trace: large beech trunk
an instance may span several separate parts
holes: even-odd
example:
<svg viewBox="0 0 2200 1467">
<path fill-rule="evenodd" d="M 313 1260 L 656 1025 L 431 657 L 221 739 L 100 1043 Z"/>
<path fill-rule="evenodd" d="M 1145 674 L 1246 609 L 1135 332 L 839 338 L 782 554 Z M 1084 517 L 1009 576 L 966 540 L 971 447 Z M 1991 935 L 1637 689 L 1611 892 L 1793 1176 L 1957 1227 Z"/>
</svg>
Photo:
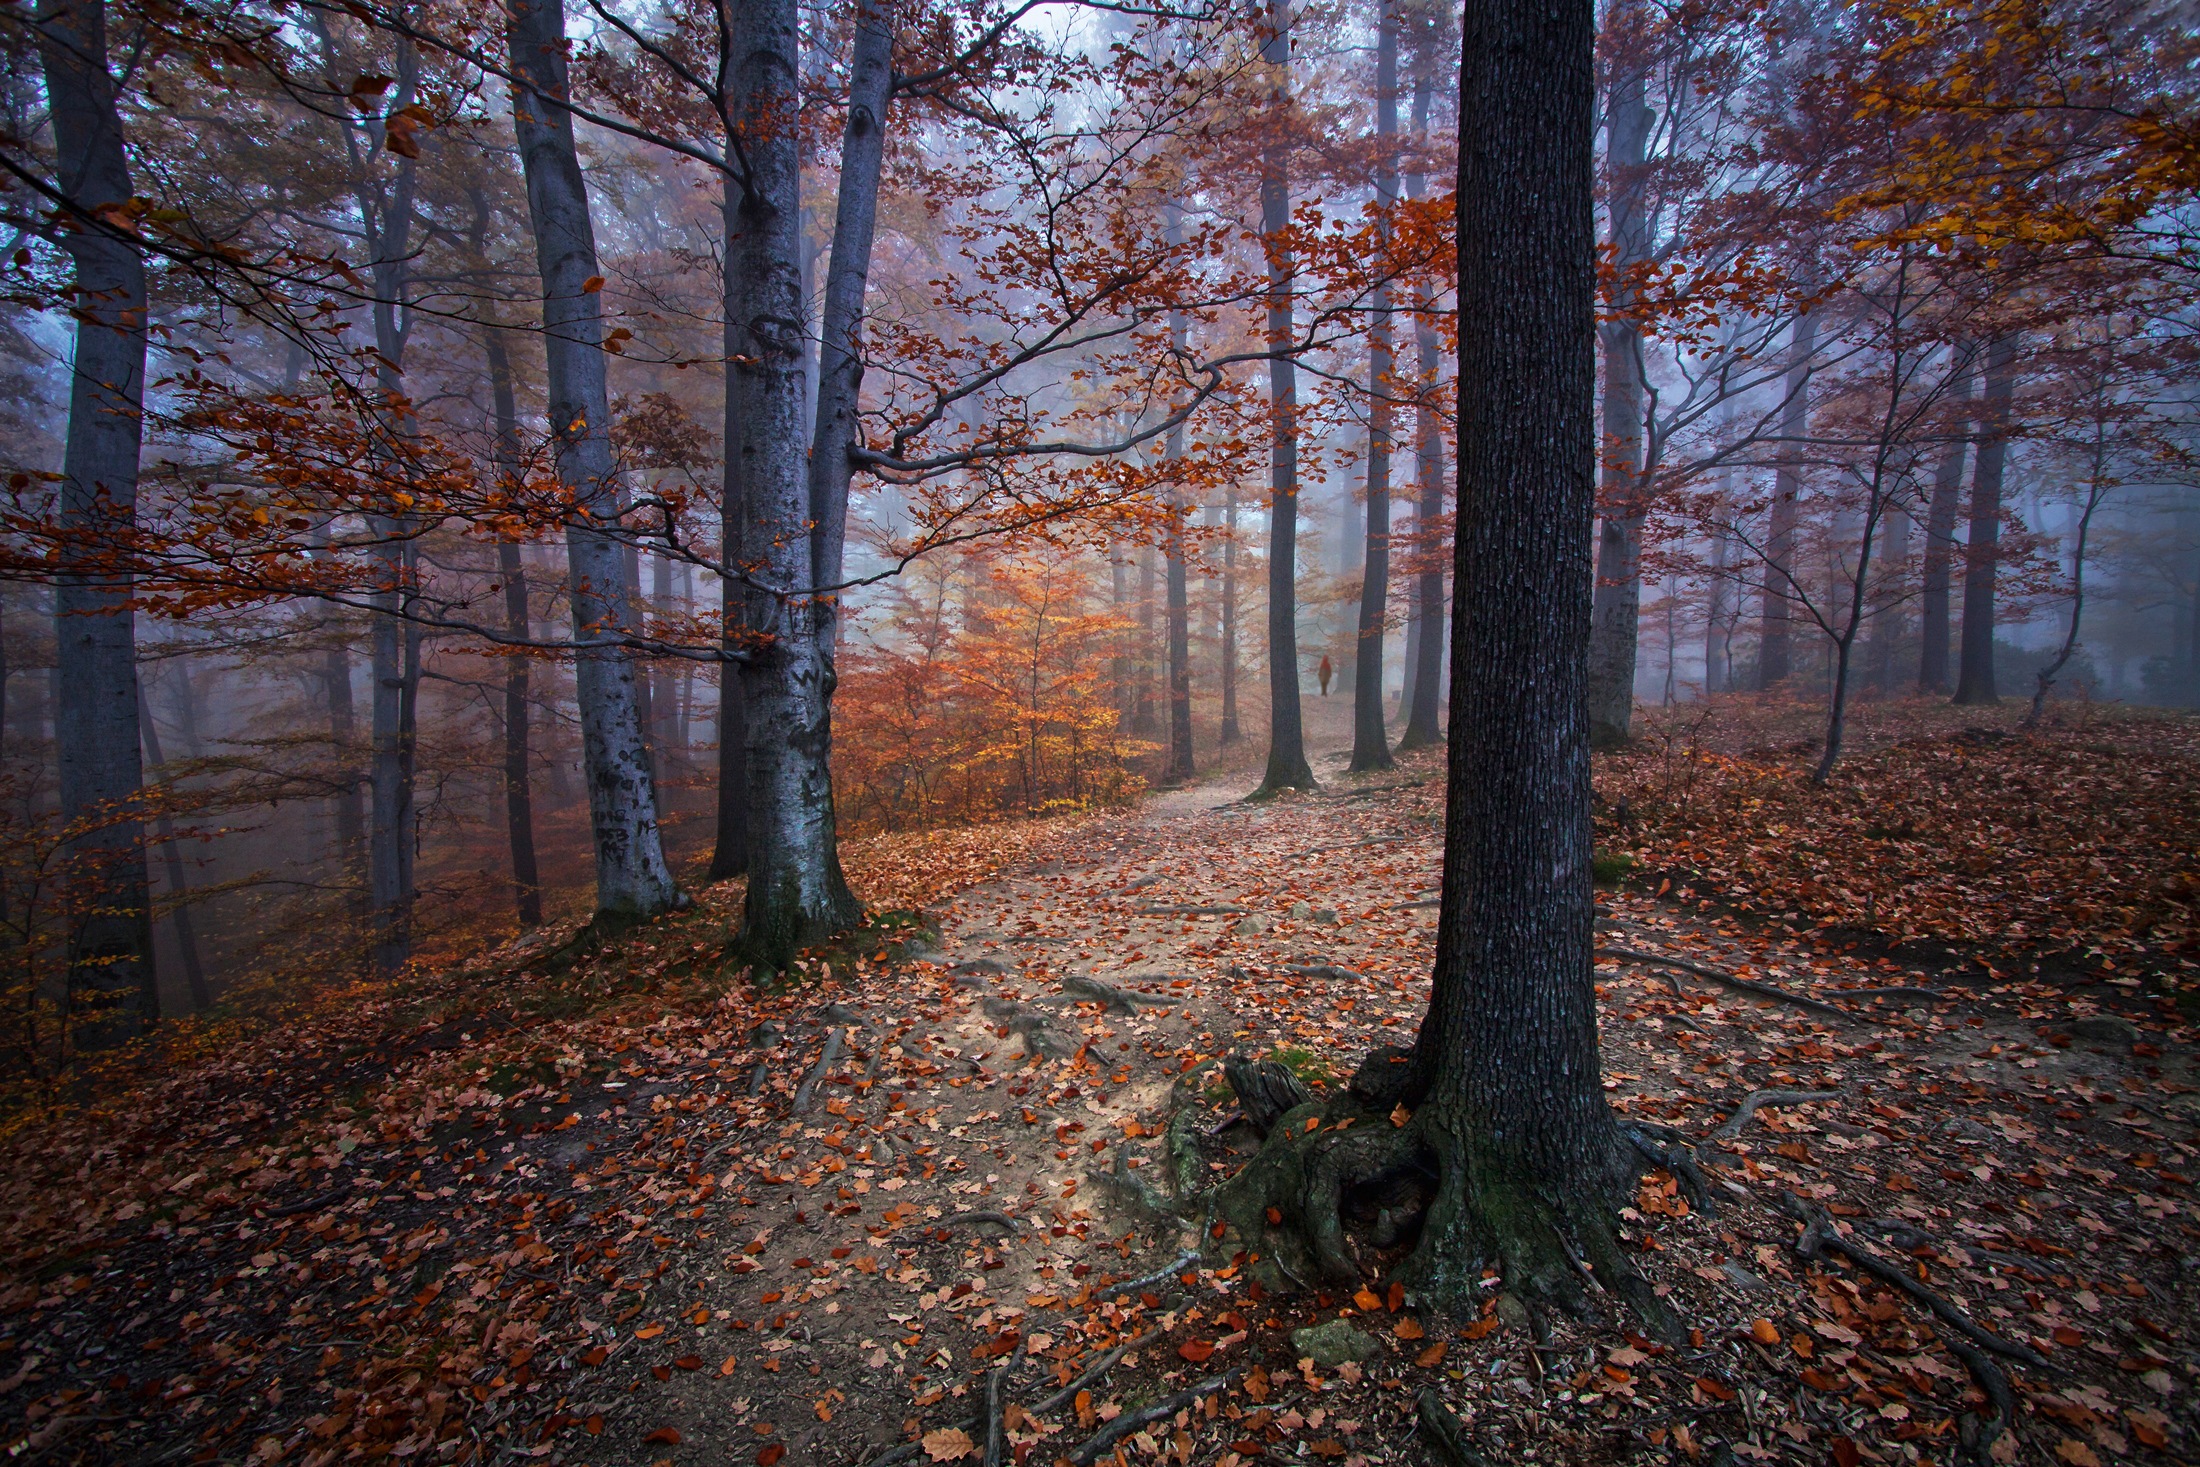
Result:
<svg viewBox="0 0 2200 1467">
<path fill-rule="evenodd" d="M 568 86 L 563 15 L 556 0 L 512 0 L 507 15 L 509 52 L 520 85 L 514 99 L 515 122 L 543 291 L 547 411 L 559 477 L 582 517 L 614 524 L 620 505 L 610 423 L 596 248 L 570 113 L 562 104 Z M 670 908 L 679 896 L 662 849 L 650 763 L 640 721 L 635 666 L 623 643 L 629 618 L 625 559 L 617 539 L 576 520 L 567 533 L 576 652 L 575 678 L 595 852 L 598 918 L 625 921 L 647 918 Z"/>
<path fill-rule="evenodd" d="M 1378 154 L 1374 184 L 1377 205 L 1378 277 L 1371 301 L 1369 347 L 1369 432 L 1367 468 L 1365 553 L 1354 657 L 1354 739 L 1349 768 L 1355 772 L 1391 768 L 1384 704 L 1384 656 L 1388 611 L 1391 528 L 1390 475 L 1392 456 L 1393 328 L 1386 258 L 1390 232 L 1389 216 L 1398 195 L 1395 149 L 1397 126 L 1397 20 L 1395 0 L 1379 0 L 1375 114 Z"/>
<path fill-rule="evenodd" d="M 1253 1163 L 1210 1198 L 1223 1224 L 1217 1250 L 1249 1249 L 1280 1277 L 1358 1275 L 1337 1209 L 1345 1190 L 1374 1178 L 1434 1174 L 1416 1247 L 1394 1272 L 1417 1300 L 1442 1312 L 1478 1308 L 1486 1266 L 1518 1295 L 1583 1304 L 1574 1249 L 1602 1283 L 1666 1330 L 1670 1323 L 1619 1247 L 1613 1219 L 1631 1191 L 1630 1145 L 1602 1094 L 1596 1029 L 1586 657 L 1590 630 L 1590 536 L 1595 487 L 1595 243 L 1591 209 L 1594 10 L 1589 0 L 1492 0 L 1466 11 L 1459 176 L 1461 453 L 1453 621 L 1450 763 L 1442 901 L 1431 1000 L 1411 1055 L 1379 1049 L 1354 1079 L 1349 1096 L 1284 1116 Z"/>
<path fill-rule="evenodd" d="M 1263 155 L 1260 188 L 1263 233 L 1266 239 L 1269 293 L 1266 314 L 1271 396 L 1271 488 L 1267 626 L 1271 718 L 1269 755 L 1260 793 L 1314 788 L 1315 782 L 1304 751 L 1296 627 L 1296 551 L 1298 496 L 1296 379 L 1292 355 L 1294 262 L 1286 233 L 1290 223 L 1289 173 L 1290 0 L 1270 0 L 1267 36 L 1262 57 L 1272 71 L 1272 134 Z"/>
<path fill-rule="evenodd" d="M 1631 732 L 1642 587 L 1642 539 L 1648 507 L 1646 487 L 1642 482 L 1644 425 L 1643 328 L 1632 316 L 1604 322 L 1601 332 L 1604 363 L 1601 525 L 1596 564 L 1589 665 L 1589 705 L 1592 742 L 1603 748 L 1626 744 Z M 1653 115 L 1646 103 L 1646 75 L 1640 64 L 1616 67 L 1609 87 L 1606 162 L 1613 262 L 1622 279 L 1649 258 L 1650 240 L 1645 208 L 1645 161 Z M 1624 290 L 1615 304 L 1623 308 L 1631 304 Z"/>
<path fill-rule="evenodd" d="M 1977 452 L 1968 522 L 1959 671 L 1953 702 L 1960 705 L 1990 705 L 1998 703 L 1994 649 L 1997 608 L 1998 545 L 2014 383 L 2017 339 L 2005 334 L 1990 342 L 1985 359 Z"/>
<path fill-rule="evenodd" d="M 127 205 L 132 189 L 107 53 L 103 0 L 45 0 L 35 17 L 65 211 L 61 241 L 74 265 L 74 342 L 59 507 L 61 529 L 88 542 L 65 553 L 55 584 L 57 658 L 55 731 L 61 817 L 72 828 L 69 845 L 74 923 L 69 942 L 69 997 L 83 1008 L 72 1030 L 79 1048 L 108 1048 L 139 1036 L 159 1018 L 142 823 L 136 814 L 142 783 L 138 685 L 130 579 L 77 562 L 97 560 L 99 544 L 123 538 L 134 524 L 141 444 L 148 306 L 142 257 L 133 240 L 100 220 L 100 211 Z"/>
<path fill-rule="evenodd" d="M 741 949 L 759 967 L 781 970 L 801 948 L 855 925 L 863 916 L 840 867 L 830 765 L 836 614 L 862 369 L 858 347 L 890 77 L 891 21 L 883 7 L 866 7 L 859 29 L 856 81 L 846 133 L 834 253 L 828 274 L 815 425 L 806 424 L 800 200 L 798 10 L 792 0 L 742 0 L 728 7 L 731 89 L 746 168 L 727 254 L 742 293 L 728 380 L 743 413 L 739 468 L 746 655 L 740 671 L 747 743 L 747 895 Z"/>
</svg>

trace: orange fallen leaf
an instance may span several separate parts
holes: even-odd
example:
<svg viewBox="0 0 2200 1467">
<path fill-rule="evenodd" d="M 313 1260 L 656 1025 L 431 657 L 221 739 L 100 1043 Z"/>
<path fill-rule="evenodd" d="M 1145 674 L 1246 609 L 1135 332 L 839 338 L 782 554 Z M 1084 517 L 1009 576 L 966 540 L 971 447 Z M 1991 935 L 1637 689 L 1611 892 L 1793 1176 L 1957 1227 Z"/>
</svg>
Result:
<svg viewBox="0 0 2200 1467">
<path fill-rule="evenodd" d="M 1782 1340 L 1778 1330 L 1769 1319 L 1759 1317 L 1752 1322 L 1751 1335 L 1760 1344 L 1768 1346 L 1778 1345 Z"/>
<path fill-rule="evenodd" d="M 1213 1355 L 1215 1348 L 1214 1342 L 1198 1339 L 1191 1339 L 1179 1344 L 1178 1351 L 1180 1357 L 1191 1363 L 1202 1363 Z"/>
<path fill-rule="evenodd" d="M 647 1434 L 643 1439 L 645 1443 L 659 1445 L 679 1445 L 683 1438 L 677 1429 L 670 1427 L 660 1427 Z"/>
</svg>

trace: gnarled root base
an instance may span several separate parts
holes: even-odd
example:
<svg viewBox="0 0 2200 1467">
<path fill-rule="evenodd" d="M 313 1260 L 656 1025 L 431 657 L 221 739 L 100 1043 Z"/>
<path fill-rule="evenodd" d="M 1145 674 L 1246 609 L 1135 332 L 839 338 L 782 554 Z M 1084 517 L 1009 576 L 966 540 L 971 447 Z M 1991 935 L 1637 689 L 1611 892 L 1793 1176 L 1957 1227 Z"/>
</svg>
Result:
<svg viewBox="0 0 2200 1467">
<path fill-rule="evenodd" d="M 1594 1318 L 1597 1292 L 1619 1299 L 1652 1335 L 1675 1340 L 1683 1331 L 1629 1261 L 1616 1229 L 1616 1209 L 1630 1199 L 1638 1164 L 1614 1127 L 1603 1177 L 1560 1191 L 1539 1184 L 1518 1161 L 1499 1155 L 1486 1136 L 1441 1105 L 1427 1104 L 1403 1124 L 1344 1095 L 1326 1104 L 1301 1105 L 1280 1118 L 1261 1150 L 1242 1172 L 1181 1209 L 1206 1218 L 1205 1244 L 1211 1255 L 1244 1255 L 1254 1274 L 1271 1286 L 1349 1283 L 1386 1272 L 1425 1310 L 1457 1316 L 1478 1314 L 1486 1297 L 1483 1270 L 1492 1269 L 1533 1314 L 1544 1305 Z"/>
</svg>

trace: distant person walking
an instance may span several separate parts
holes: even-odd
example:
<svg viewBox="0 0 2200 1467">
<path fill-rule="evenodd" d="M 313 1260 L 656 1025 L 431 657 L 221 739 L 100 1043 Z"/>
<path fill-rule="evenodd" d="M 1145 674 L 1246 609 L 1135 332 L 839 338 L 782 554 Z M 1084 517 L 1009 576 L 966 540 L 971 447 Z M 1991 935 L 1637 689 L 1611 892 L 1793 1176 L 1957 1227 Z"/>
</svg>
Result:
<svg viewBox="0 0 2200 1467">
<path fill-rule="evenodd" d="M 1318 674 L 1321 696 L 1327 697 L 1333 674 L 1333 667 L 1330 659 L 1325 653 L 1319 665 Z"/>
</svg>

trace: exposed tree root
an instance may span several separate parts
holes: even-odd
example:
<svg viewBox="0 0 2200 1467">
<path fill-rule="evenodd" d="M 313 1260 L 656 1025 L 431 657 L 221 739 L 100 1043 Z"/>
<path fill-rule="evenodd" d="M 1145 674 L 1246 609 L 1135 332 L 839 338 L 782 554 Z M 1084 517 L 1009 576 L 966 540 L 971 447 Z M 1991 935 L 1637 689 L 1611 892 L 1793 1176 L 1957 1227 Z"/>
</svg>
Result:
<svg viewBox="0 0 2200 1467">
<path fill-rule="evenodd" d="M 1433 1455 L 1451 1467 L 1491 1467 L 1489 1460 L 1470 1443 L 1465 1423 L 1458 1417 L 1432 1388 L 1424 1387 L 1416 1398 L 1416 1415 L 1420 1433 L 1428 1444 Z"/>
<path fill-rule="evenodd" d="M 1126 1412 L 1109 1422 L 1069 1457 L 1076 1467 L 1088 1467 L 1123 1438 L 1151 1423 L 1168 1419 L 1203 1398 L 1225 1388 L 1234 1382 L 1242 1372 L 1234 1370 L 1201 1381 L 1191 1387 L 1136 1411 Z"/>
<path fill-rule="evenodd" d="M 1783 1107 L 1840 1098 L 1842 1092 L 1835 1090 L 1764 1089 L 1751 1092 L 1728 1118 L 1712 1132 L 1712 1136 L 1723 1138 L 1738 1135 L 1761 1108 L 1769 1107 Z"/>
<path fill-rule="evenodd" d="M 1616 946 L 1598 946 L 1596 955 L 1687 972 L 1736 990 L 1786 1003 L 1811 1011 L 1851 1021 L 1858 1021 L 1860 1016 L 1835 1004 L 1773 985 L 1742 978 L 1691 960 Z"/>
<path fill-rule="evenodd" d="M 1084 975 L 1072 974 L 1062 980 L 1062 992 L 1071 999 L 1102 1003 L 1108 1012 L 1133 1016 L 1141 1005 L 1152 1007 L 1172 1007 L 1179 1003 L 1178 999 L 1117 986 Z"/>
<path fill-rule="evenodd" d="M 836 1026 L 829 1033 L 818 1060 L 799 1085 L 792 1102 L 792 1111 L 796 1114 L 806 1114 L 814 1104 L 817 1088 L 843 1053 L 845 1029 Z"/>
<path fill-rule="evenodd" d="M 1964 1364 L 1994 1410 L 1990 1419 L 1966 1412 L 1959 1427 L 1963 1456 L 1973 1462 L 1984 1463 L 1996 1439 L 2012 1425 L 2015 1413 L 2013 1392 L 2005 1372 L 1989 1358 L 1989 1351 L 2043 1369 L 2051 1368 L 2048 1360 L 2030 1347 L 2005 1340 L 1980 1326 L 1952 1302 L 1893 1265 L 1841 1237 L 1831 1220 L 1793 1195 L 1782 1192 L 1777 1199 L 1780 1210 L 1803 1227 L 1794 1249 L 1799 1256 L 1822 1261 L 1826 1252 L 1838 1253 L 1852 1264 L 1917 1299 L 1960 1337 L 1944 1341 Z"/>
</svg>

